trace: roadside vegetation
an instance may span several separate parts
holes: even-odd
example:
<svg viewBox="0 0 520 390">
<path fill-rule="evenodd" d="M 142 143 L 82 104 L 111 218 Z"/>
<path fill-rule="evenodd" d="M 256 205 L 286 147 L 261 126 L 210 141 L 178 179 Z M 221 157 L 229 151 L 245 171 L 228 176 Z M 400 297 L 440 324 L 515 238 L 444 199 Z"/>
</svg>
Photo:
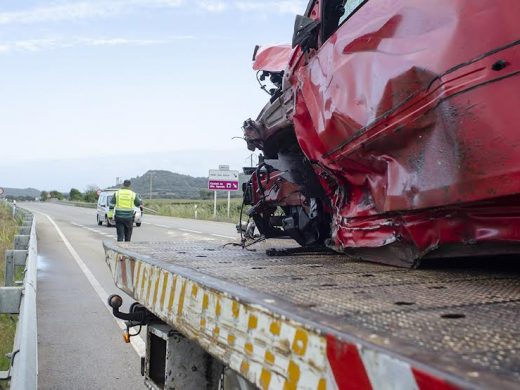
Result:
<svg viewBox="0 0 520 390">
<path fill-rule="evenodd" d="M 5 250 L 13 248 L 14 235 L 16 234 L 18 224 L 16 220 L 12 218 L 10 210 L 4 205 L 0 204 L 0 286 L 5 286 Z M 12 350 L 18 315 L 0 314 L 0 371 L 9 369 L 10 360 L 6 356 L 6 354 L 12 352 Z M 0 381 L 0 389 L 2 388 L 2 384 Z"/>
<path fill-rule="evenodd" d="M 225 222 L 238 223 L 240 216 L 240 210 L 242 206 L 242 197 L 235 194 L 230 201 L 230 213 L 228 218 L 227 211 L 227 193 L 219 194 L 217 200 L 217 214 L 214 218 L 214 207 L 213 192 L 206 190 L 199 190 L 200 199 L 147 199 L 143 197 L 143 201 L 145 209 L 145 214 L 150 214 L 183 218 L 220 221 Z M 82 194 L 78 189 L 72 188 L 68 194 L 63 194 L 56 191 L 42 191 L 41 200 L 58 201 L 81 207 L 95 208 L 98 196 L 94 187 Z M 246 212 L 249 206 L 245 206 L 243 212 L 242 220 L 247 219 Z"/>
<path fill-rule="evenodd" d="M 71 188 L 68 194 L 60 192 L 56 190 L 49 191 L 42 191 L 40 195 L 40 201 L 46 201 L 50 199 L 63 200 L 68 200 L 73 202 L 97 203 L 97 187 L 92 185 L 87 187 L 84 193 L 75 188 Z"/>
<path fill-rule="evenodd" d="M 242 204 L 242 199 L 232 198 L 230 204 L 230 217 L 227 216 L 227 198 L 217 199 L 217 214 L 216 218 L 213 217 L 214 200 L 193 200 L 187 199 L 183 200 L 177 199 L 160 199 L 144 200 L 145 207 L 154 211 L 159 215 L 170 216 L 174 217 L 207 220 L 212 220 L 226 222 L 238 223 L 239 219 L 240 211 Z M 248 207 L 244 207 L 242 219 L 247 219 L 245 213 Z M 147 211 L 145 208 L 145 215 Z"/>
</svg>

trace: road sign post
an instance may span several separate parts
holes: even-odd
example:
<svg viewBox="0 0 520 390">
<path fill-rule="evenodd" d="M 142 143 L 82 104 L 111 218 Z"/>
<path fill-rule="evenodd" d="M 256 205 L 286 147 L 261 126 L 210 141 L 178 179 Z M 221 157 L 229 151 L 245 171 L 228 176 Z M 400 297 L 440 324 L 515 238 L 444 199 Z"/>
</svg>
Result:
<svg viewBox="0 0 520 390">
<path fill-rule="evenodd" d="M 216 218 L 217 208 L 217 192 L 215 189 L 214 194 L 214 209 L 213 218 Z"/>
<path fill-rule="evenodd" d="M 227 198 L 228 202 L 227 207 L 227 215 L 229 219 L 230 216 L 230 193 L 232 192 L 228 191 L 227 194 L 228 195 Z"/>
<path fill-rule="evenodd" d="M 208 189 L 214 191 L 214 218 L 216 218 L 217 210 L 217 191 L 228 191 L 228 199 L 227 212 L 228 218 L 230 215 L 230 196 L 231 191 L 239 191 L 239 172 L 234 170 L 230 170 L 228 165 L 220 165 L 218 170 L 209 170 Z"/>
</svg>

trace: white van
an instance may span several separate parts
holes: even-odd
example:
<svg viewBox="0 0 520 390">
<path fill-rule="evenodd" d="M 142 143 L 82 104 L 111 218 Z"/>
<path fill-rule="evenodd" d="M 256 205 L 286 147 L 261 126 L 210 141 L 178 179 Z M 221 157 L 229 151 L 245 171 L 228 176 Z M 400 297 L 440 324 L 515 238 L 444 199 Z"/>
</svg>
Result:
<svg viewBox="0 0 520 390">
<path fill-rule="evenodd" d="M 100 193 L 98 200 L 97 207 L 97 222 L 99 226 L 105 223 L 107 227 L 115 225 L 114 214 L 114 210 L 110 210 L 110 203 L 114 195 L 117 190 L 105 190 Z M 142 220 L 142 213 L 140 207 L 134 207 L 134 216 L 133 221 L 137 227 L 141 226 Z"/>
</svg>

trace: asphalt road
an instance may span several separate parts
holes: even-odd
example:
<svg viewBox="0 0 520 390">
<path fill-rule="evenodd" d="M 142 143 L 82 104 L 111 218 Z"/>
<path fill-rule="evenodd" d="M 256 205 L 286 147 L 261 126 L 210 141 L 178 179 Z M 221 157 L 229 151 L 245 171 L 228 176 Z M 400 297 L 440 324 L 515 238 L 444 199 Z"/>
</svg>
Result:
<svg viewBox="0 0 520 390">
<path fill-rule="evenodd" d="M 20 205 L 36 214 L 38 245 L 38 323 L 39 389 L 145 389 L 140 372 L 140 354 L 145 353 L 143 340 L 135 338 L 132 346 L 123 342 L 121 328 L 106 306 L 106 298 L 109 294 L 118 293 L 124 297 L 126 308 L 132 301 L 115 287 L 105 261 L 102 241 L 116 238 L 115 228 L 96 225 L 96 210 L 55 204 L 33 202 Z M 234 224 L 145 215 L 142 226 L 134 229 L 132 241 L 210 240 L 220 244 L 238 240 Z"/>
</svg>

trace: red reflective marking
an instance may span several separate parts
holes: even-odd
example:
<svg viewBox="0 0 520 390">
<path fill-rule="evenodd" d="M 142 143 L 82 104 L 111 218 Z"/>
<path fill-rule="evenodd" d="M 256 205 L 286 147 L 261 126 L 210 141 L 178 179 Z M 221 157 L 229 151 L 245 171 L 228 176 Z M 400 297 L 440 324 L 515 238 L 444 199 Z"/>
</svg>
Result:
<svg viewBox="0 0 520 390">
<path fill-rule="evenodd" d="M 340 390 L 348 389 L 361 390 L 371 390 L 372 387 L 358 350 L 355 345 L 348 343 L 339 341 L 331 336 L 327 336 L 327 356 L 337 384 Z"/>
<path fill-rule="evenodd" d="M 438 378 L 419 370 L 415 368 L 412 368 L 412 371 L 416 380 L 419 390 L 460 390 L 461 388 L 450 383 L 442 379 Z"/>
</svg>

